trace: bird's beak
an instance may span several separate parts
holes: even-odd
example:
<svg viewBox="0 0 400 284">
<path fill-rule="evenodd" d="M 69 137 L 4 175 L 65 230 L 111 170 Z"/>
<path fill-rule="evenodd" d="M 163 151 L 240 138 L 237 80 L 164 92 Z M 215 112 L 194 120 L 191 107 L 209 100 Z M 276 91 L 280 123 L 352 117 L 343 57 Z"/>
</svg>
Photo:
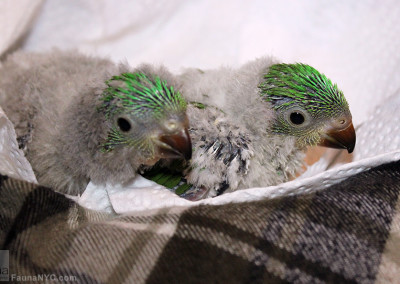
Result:
<svg viewBox="0 0 400 284">
<path fill-rule="evenodd" d="M 162 134 L 158 137 L 157 142 L 160 158 L 183 158 L 190 161 L 192 154 L 192 148 L 191 141 L 187 127 L 185 127 L 179 131 L 175 133 L 169 134 Z"/>
<path fill-rule="evenodd" d="M 356 136 L 354 127 L 351 121 L 346 128 L 342 129 L 332 128 L 327 130 L 325 134 L 322 137 L 322 139 L 318 145 L 332 148 L 347 149 L 348 153 L 352 153 L 354 149 L 356 142 Z"/>
</svg>

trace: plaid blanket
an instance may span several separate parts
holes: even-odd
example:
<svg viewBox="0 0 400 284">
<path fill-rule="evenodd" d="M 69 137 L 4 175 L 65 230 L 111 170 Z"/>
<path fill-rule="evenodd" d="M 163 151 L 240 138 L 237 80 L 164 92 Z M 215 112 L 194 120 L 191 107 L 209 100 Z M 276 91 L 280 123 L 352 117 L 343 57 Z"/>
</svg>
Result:
<svg viewBox="0 0 400 284">
<path fill-rule="evenodd" d="M 64 196 L 50 189 L 2 176 L 0 180 L 0 220 L 1 276 L 13 281 L 68 281 L 72 283 L 306 283 L 400 283 L 400 161 L 376 167 L 353 176 L 328 188 L 310 193 L 251 202 L 213 206 L 177 207 L 123 216 L 110 215 L 85 209 Z"/>
</svg>

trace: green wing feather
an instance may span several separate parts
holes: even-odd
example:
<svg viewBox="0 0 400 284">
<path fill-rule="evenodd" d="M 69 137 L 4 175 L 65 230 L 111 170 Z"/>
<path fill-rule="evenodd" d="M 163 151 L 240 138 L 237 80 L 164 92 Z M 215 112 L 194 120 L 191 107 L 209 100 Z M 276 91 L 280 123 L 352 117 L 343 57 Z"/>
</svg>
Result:
<svg viewBox="0 0 400 284">
<path fill-rule="evenodd" d="M 157 183 L 169 189 L 178 195 L 181 196 L 188 192 L 188 190 L 193 188 L 193 185 L 189 184 L 183 176 L 182 171 L 176 170 L 172 170 L 173 166 L 167 168 L 158 165 L 154 165 L 151 169 L 144 171 L 143 176 L 144 177 Z"/>
</svg>

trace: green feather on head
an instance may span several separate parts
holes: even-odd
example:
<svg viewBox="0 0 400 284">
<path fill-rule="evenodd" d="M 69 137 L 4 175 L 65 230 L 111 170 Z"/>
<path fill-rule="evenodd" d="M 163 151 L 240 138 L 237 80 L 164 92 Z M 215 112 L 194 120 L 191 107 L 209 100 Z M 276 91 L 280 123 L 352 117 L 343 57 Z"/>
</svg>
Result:
<svg viewBox="0 0 400 284">
<path fill-rule="evenodd" d="M 276 120 L 271 129 L 274 134 L 285 134 L 294 136 L 298 138 L 298 143 L 301 147 L 318 144 L 322 139 L 322 135 L 326 128 L 327 123 L 336 119 L 339 124 L 348 124 L 351 120 L 351 116 L 348 104 L 342 92 L 337 85 L 332 83 L 326 76 L 307 64 L 297 63 L 293 64 L 277 64 L 270 66 L 267 72 L 263 77 L 263 81 L 259 86 L 262 96 L 267 102 L 271 103 L 272 108 L 276 111 Z"/>
<path fill-rule="evenodd" d="M 175 91 L 173 86 L 168 86 L 166 80 L 161 80 L 158 76 L 150 77 L 145 74 L 140 72 L 135 73 L 124 73 L 118 76 L 113 76 L 110 80 L 106 81 L 107 87 L 103 93 L 102 99 L 104 103 L 101 108 L 106 112 L 106 116 L 109 117 L 117 112 L 129 110 L 131 112 L 137 113 L 140 116 L 150 112 L 154 116 L 160 118 L 164 112 L 175 111 L 186 111 L 186 102 L 180 93 Z"/>
<path fill-rule="evenodd" d="M 307 110 L 311 112 L 314 116 L 329 116 L 341 113 L 349 108 L 348 104 L 344 96 L 342 91 L 325 76 L 314 68 L 308 65 L 300 63 L 294 64 L 277 64 L 273 65 L 269 68 L 268 73 L 264 75 L 264 81 L 260 86 L 263 96 L 267 101 L 271 102 L 275 110 L 289 108 L 297 102 L 302 101 Z"/>
<path fill-rule="evenodd" d="M 107 139 L 102 146 L 102 152 L 109 152 L 119 145 L 127 145 L 147 152 L 151 157 L 155 152 L 155 145 L 151 142 L 152 138 L 151 133 L 152 129 L 163 124 L 165 120 L 175 116 L 178 120 L 185 116 L 187 104 L 183 96 L 164 80 L 157 76 L 153 76 L 140 72 L 133 73 L 123 73 L 117 76 L 113 76 L 110 80 L 106 81 L 107 88 L 103 92 L 100 98 L 101 104 L 97 111 L 103 112 L 106 118 L 113 125 L 110 130 Z M 128 134 L 131 129 L 134 135 Z"/>
</svg>

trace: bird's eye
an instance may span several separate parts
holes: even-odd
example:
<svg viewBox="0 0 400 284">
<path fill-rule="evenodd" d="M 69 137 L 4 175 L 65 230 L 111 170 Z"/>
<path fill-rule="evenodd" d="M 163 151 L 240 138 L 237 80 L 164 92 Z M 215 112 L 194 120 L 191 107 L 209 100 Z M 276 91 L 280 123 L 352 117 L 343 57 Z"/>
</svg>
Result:
<svg viewBox="0 0 400 284">
<path fill-rule="evenodd" d="M 123 118 L 118 118 L 117 122 L 118 126 L 119 127 L 121 131 L 126 132 L 127 132 L 132 128 L 131 124 L 127 119 Z"/>
<path fill-rule="evenodd" d="M 290 114 L 290 118 L 289 116 L 291 122 L 296 125 L 300 125 L 304 123 L 305 119 L 304 115 L 302 113 L 295 111 Z"/>
<path fill-rule="evenodd" d="M 288 124 L 284 127 L 288 126 L 299 129 L 299 128 L 303 128 L 309 126 L 312 119 L 311 115 L 308 112 L 308 111 L 303 108 L 299 106 L 295 106 L 291 108 L 284 111 L 283 117 L 285 121 Z"/>
</svg>

